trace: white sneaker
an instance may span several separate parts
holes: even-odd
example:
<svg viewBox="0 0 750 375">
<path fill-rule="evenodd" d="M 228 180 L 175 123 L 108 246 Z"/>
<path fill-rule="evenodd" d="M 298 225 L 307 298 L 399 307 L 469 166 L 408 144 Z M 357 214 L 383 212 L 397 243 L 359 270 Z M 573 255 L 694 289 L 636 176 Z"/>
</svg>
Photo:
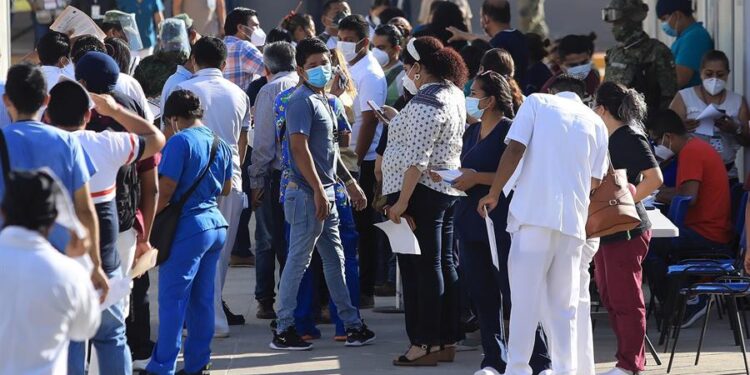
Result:
<svg viewBox="0 0 750 375">
<path fill-rule="evenodd" d="M 614 368 L 606 372 L 598 374 L 596 375 L 633 375 L 635 374 L 631 371 L 625 370 L 621 368 L 617 367 Z"/>
<path fill-rule="evenodd" d="M 222 331 L 216 330 L 213 337 L 216 338 L 226 338 L 230 337 L 230 333 L 229 330 L 225 331 Z"/>
<path fill-rule="evenodd" d="M 141 360 L 133 360 L 132 365 L 132 369 L 135 371 L 145 371 L 147 366 L 151 359 L 150 356 L 149 358 Z"/>
<path fill-rule="evenodd" d="M 498 371 L 491 367 L 486 367 L 482 369 L 475 372 L 474 375 L 501 375 Z"/>
</svg>

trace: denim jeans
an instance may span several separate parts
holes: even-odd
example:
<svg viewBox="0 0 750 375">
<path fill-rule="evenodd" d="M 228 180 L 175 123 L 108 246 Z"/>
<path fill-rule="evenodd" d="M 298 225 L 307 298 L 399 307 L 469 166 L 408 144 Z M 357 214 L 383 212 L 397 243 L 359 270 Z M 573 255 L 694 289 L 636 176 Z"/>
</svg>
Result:
<svg viewBox="0 0 750 375">
<path fill-rule="evenodd" d="M 290 226 L 289 252 L 279 288 L 278 331 L 282 332 L 294 324 L 294 313 L 297 303 L 297 296 L 301 279 L 311 260 L 313 250 L 316 246 L 322 260 L 325 277 L 332 299 L 338 308 L 340 316 L 347 328 L 359 328 L 361 323 L 356 310 L 351 303 L 345 279 L 344 262 L 344 253 L 338 229 L 339 219 L 336 205 L 329 201 L 330 213 L 323 221 L 318 221 L 315 217 L 315 210 L 313 194 L 292 183 L 287 186 L 284 206 L 285 218 Z"/>
<path fill-rule="evenodd" d="M 124 311 L 124 300 L 121 300 L 102 312 L 101 319 L 101 324 L 95 335 L 89 340 L 96 350 L 100 373 L 116 375 L 132 375 L 132 362 L 130 350 L 127 344 Z M 75 375 L 84 375 L 86 358 L 85 351 L 86 342 L 71 342 L 68 351 L 68 374 Z M 108 278 L 121 277 L 123 273 L 119 267 L 109 274 Z"/>
<path fill-rule="evenodd" d="M 279 188 L 281 175 L 281 171 L 274 171 L 271 176 L 266 182 L 261 206 L 255 211 L 256 217 L 256 229 L 255 233 L 256 247 L 255 253 L 256 259 L 256 279 L 255 296 L 256 300 L 273 304 L 275 296 L 275 262 L 279 263 L 279 274 L 282 274 L 287 255 L 287 242 L 284 227 L 284 209 L 279 200 Z"/>
<path fill-rule="evenodd" d="M 211 351 L 210 346 L 214 331 L 214 305 L 215 283 L 218 261 L 227 237 L 227 228 L 217 228 L 197 233 L 174 243 L 170 257 L 159 267 L 159 334 L 147 371 L 156 374 L 174 374 L 177 358 L 181 347 L 183 323 L 186 323 L 188 333 L 184 344 L 184 367 L 187 373 L 196 373 L 209 363 Z"/>
</svg>

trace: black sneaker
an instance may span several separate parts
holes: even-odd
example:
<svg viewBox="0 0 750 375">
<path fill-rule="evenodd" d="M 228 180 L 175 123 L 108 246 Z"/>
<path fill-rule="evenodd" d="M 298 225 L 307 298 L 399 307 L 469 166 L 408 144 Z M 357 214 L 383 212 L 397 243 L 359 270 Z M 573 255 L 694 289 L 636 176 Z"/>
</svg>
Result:
<svg viewBox="0 0 750 375">
<path fill-rule="evenodd" d="M 374 297 L 370 295 L 361 294 L 360 297 L 360 302 L 359 309 L 372 309 L 374 306 Z"/>
<path fill-rule="evenodd" d="M 243 315 L 238 315 L 234 314 L 230 311 L 228 306 L 225 301 L 222 300 L 222 304 L 223 310 L 227 318 L 228 326 L 244 325 L 245 323 L 245 319 Z"/>
<path fill-rule="evenodd" d="M 707 313 L 708 304 L 707 303 L 707 298 L 703 296 L 695 297 L 696 301 L 689 301 L 686 307 L 685 313 L 681 328 L 685 329 L 690 327 Z M 694 302 L 692 304 L 689 302 Z"/>
<path fill-rule="evenodd" d="M 257 309 L 256 318 L 265 320 L 274 319 L 277 317 L 273 307 L 273 301 L 262 301 L 264 302 L 259 301 Z"/>
<path fill-rule="evenodd" d="M 271 349 L 293 351 L 299 351 L 312 350 L 313 344 L 305 341 L 298 335 L 295 328 L 292 326 L 279 334 L 274 328 L 273 339 L 269 346 Z"/>
<path fill-rule="evenodd" d="M 346 330 L 347 339 L 345 346 L 358 347 L 366 345 L 373 343 L 376 337 L 373 331 L 369 330 L 363 322 L 361 327 L 357 329 L 351 328 Z"/>
</svg>

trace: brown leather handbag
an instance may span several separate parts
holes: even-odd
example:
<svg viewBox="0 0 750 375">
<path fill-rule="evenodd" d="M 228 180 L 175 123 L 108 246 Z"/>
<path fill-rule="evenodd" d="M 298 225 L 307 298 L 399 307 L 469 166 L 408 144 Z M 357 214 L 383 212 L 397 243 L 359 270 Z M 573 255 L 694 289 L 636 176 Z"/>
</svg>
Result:
<svg viewBox="0 0 750 375">
<path fill-rule="evenodd" d="M 636 210 L 634 199 L 630 191 L 625 168 L 615 170 L 610 160 L 608 171 L 598 188 L 594 189 L 591 194 L 586 229 L 587 238 L 596 238 L 634 229 L 642 222 Z"/>
</svg>

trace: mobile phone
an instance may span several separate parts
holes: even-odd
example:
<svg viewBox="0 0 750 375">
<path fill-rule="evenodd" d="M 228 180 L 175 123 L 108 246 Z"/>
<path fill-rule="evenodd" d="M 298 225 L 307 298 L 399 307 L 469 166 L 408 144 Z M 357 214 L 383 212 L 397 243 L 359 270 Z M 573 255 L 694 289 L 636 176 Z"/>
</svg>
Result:
<svg viewBox="0 0 750 375">
<path fill-rule="evenodd" d="M 343 90 L 347 90 L 346 89 L 348 85 L 348 80 L 346 76 L 340 67 L 336 66 L 334 69 L 334 74 L 338 76 L 339 79 L 338 82 L 339 89 Z"/>
<path fill-rule="evenodd" d="M 381 107 L 377 105 L 374 101 L 368 99 L 367 103 L 370 108 L 374 111 L 376 115 L 380 120 L 382 122 L 387 125 L 390 123 L 390 120 L 386 117 L 384 112 Z"/>
</svg>

